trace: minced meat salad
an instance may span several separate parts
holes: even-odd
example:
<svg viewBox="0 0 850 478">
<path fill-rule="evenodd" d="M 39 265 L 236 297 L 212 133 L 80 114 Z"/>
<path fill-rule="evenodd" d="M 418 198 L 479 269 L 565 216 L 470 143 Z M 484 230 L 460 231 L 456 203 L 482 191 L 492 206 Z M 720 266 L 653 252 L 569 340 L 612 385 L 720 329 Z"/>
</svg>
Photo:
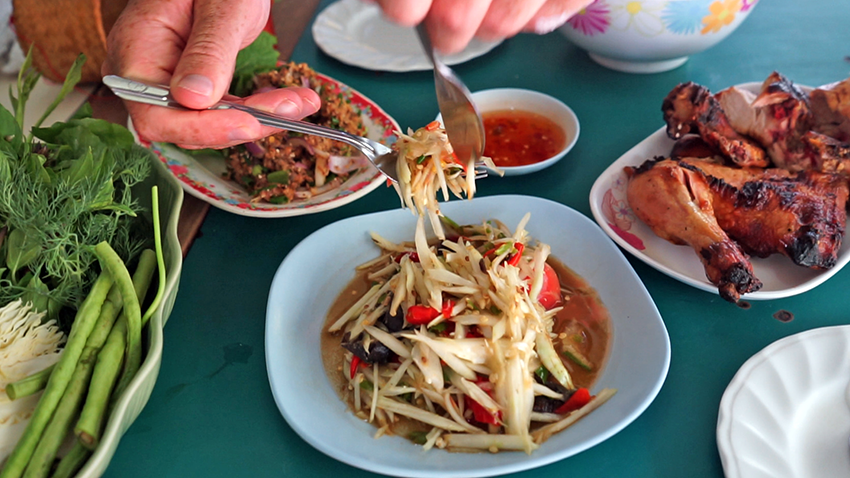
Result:
<svg viewBox="0 0 850 478">
<path fill-rule="evenodd" d="M 254 195 L 253 202 L 265 202 L 284 204 L 296 199 L 304 199 L 336 187 L 344 181 L 352 171 L 363 165 L 362 161 L 353 161 L 352 157 L 361 155 L 356 149 L 336 141 L 316 136 L 286 131 L 282 131 L 265 139 L 231 148 L 227 154 L 227 172 L 225 178 L 238 182 Z M 286 63 L 277 70 L 257 75 L 254 81 L 255 91 L 277 87 L 304 86 L 314 89 L 321 98 L 322 102 L 319 112 L 304 119 L 316 124 L 362 136 L 366 135 L 366 129 L 361 120 L 360 112 L 341 91 L 338 87 L 321 81 L 313 70 L 305 64 Z"/>
</svg>

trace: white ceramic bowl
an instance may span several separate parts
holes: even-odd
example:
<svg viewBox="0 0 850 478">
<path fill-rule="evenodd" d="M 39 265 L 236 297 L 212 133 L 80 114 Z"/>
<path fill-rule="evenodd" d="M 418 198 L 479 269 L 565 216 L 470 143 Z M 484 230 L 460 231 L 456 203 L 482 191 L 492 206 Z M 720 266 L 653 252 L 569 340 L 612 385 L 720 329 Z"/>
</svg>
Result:
<svg viewBox="0 0 850 478">
<path fill-rule="evenodd" d="M 546 117 L 553 121 L 563 129 L 566 134 L 566 143 L 562 150 L 553 156 L 543 161 L 528 165 L 500 168 L 506 176 L 527 174 L 541 170 L 554 164 L 566 155 L 574 146 L 578 139 L 580 131 L 579 121 L 576 115 L 566 104 L 551 96 L 531 90 L 511 88 L 500 88 L 479 91 L 472 94 L 473 101 L 481 114 L 493 111 L 510 110 L 522 110 L 538 114 Z M 438 115 L 436 120 L 442 122 L 442 116 Z"/>
<path fill-rule="evenodd" d="M 683 64 L 690 55 L 707 50 L 728 36 L 743 22 L 759 0 L 597 0 L 569 20 L 560 30 L 571 41 L 588 52 L 593 60 L 602 65 L 616 70 L 633 73 L 653 73 L 670 70 Z"/>
</svg>

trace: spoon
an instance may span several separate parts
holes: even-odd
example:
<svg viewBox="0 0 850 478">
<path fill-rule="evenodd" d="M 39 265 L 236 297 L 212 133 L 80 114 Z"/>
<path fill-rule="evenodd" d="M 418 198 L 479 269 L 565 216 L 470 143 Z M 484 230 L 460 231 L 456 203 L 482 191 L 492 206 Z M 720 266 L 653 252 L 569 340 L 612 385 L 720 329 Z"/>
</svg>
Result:
<svg viewBox="0 0 850 478">
<path fill-rule="evenodd" d="M 435 52 L 423 21 L 416 28 L 418 36 L 427 56 L 434 66 L 435 87 L 438 105 L 444 126 L 450 142 L 459 161 L 463 164 L 468 164 L 469 160 L 478 161 L 483 155 L 485 144 L 485 136 L 482 118 L 477 108 L 472 100 L 470 91 L 452 69 L 439 60 Z"/>
</svg>

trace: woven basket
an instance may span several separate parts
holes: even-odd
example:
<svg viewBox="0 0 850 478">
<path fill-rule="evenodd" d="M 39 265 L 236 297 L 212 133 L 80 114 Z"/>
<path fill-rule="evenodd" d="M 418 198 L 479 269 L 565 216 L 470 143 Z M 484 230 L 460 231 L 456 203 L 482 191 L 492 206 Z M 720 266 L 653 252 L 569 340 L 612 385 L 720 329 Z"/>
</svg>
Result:
<svg viewBox="0 0 850 478">
<path fill-rule="evenodd" d="M 81 52 L 88 58 L 82 69 L 82 83 L 91 83 L 101 81 L 101 66 L 106 57 L 106 36 L 120 13 L 126 5 L 126 0 L 13 0 L 13 20 L 19 43 L 25 53 L 32 45 L 33 59 L 33 66 L 45 77 L 58 83 L 63 82 L 66 73 Z"/>
</svg>

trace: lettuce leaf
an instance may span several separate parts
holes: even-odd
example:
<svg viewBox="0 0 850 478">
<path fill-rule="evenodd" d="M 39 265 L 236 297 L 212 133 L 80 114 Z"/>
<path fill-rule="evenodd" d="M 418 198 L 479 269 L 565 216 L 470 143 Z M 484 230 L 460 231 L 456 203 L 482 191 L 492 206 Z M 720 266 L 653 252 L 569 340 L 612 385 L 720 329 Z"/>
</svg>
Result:
<svg viewBox="0 0 850 478">
<path fill-rule="evenodd" d="M 241 97 L 250 95 L 254 87 L 254 79 L 255 75 L 273 70 L 277 65 L 279 54 L 275 47 L 277 41 L 274 35 L 263 31 L 258 38 L 248 46 L 239 52 L 236 59 L 235 69 L 229 93 Z"/>
</svg>

